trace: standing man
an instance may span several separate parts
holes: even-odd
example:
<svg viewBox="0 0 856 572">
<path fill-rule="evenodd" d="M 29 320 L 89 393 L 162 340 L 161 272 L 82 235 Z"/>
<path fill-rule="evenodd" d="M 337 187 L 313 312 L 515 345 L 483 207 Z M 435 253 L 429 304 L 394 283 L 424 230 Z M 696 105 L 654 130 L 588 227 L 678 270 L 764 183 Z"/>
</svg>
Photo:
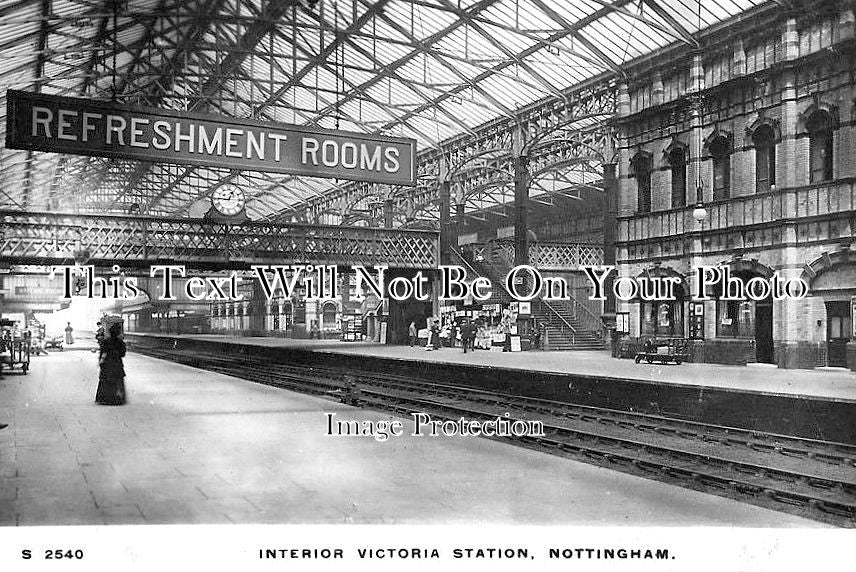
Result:
<svg viewBox="0 0 856 572">
<path fill-rule="evenodd" d="M 73 329 L 70 324 L 70 322 L 67 322 L 67 325 L 64 331 L 65 331 L 65 341 L 66 345 L 71 345 L 74 343 L 73 334 L 72 336 Z"/>
<path fill-rule="evenodd" d="M 461 328 L 461 339 L 462 343 L 463 353 L 466 354 L 468 346 L 470 346 L 471 342 L 471 336 L 473 327 L 469 320 L 465 319 Z"/>
<path fill-rule="evenodd" d="M 418 331 L 414 321 L 411 321 L 408 329 L 408 333 L 409 337 L 410 347 L 414 347 L 418 335 Z"/>
<path fill-rule="evenodd" d="M 534 350 L 541 350 L 541 325 L 536 322 L 535 322 L 531 335 L 531 340 Z"/>
</svg>

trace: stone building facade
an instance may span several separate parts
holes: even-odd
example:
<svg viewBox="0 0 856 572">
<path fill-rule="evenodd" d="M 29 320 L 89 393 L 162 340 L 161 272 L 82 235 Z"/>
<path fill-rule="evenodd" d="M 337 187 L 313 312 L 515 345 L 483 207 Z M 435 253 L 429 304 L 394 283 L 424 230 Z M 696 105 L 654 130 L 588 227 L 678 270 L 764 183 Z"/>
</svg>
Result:
<svg viewBox="0 0 856 572">
<path fill-rule="evenodd" d="M 798 12 L 766 11 L 707 31 L 697 52 L 662 53 L 634 72 L 619 93 L 618 214 L 616 257 L 619 276 L 672 276 L 682 280 L 676 301 L 619 302 L 617 310 L 629 328 L 630 343 L 649 337 L 690 337 L 693 360 L 714 363 L 769 363 L 788 368 L 856 367 L 851 302 L 856 293 L 856 50 L 854 1 L 808 1 Z M 770 278 L 776 271 L 783 279 L 802 278 L 809 286 L 808 296 L 799 300 L 694 301 L 689 295 L 695 286 L 694 269 L 700 265 L 723 265 L 744 282 L 754 277 Z"/>
</svg>

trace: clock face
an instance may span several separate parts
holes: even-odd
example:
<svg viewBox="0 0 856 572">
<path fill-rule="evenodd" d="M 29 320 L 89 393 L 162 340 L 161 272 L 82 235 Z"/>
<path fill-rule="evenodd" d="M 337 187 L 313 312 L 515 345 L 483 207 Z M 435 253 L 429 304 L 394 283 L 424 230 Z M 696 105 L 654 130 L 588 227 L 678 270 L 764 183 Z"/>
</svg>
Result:
<svg viewBox="0 0 856 572">
<path fill-rule="evenodd" d="M 245 205 L 245 197 L 243 191 L 235 185 L 227 184 L 218 188 L 214 193 L 212 197 L 212 202 L 214 207 L 219 213 L 229 216 L 235 215 L 241 212 Z"/>
</svg>

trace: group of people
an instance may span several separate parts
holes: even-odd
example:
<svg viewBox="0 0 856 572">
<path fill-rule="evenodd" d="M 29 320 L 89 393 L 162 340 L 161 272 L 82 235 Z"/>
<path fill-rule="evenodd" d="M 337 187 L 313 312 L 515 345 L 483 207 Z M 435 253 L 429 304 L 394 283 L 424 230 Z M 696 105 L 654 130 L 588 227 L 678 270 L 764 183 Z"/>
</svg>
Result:
<svg viewBox="0 0 856 572">
<path fill-rule="evenodd" d="M 428 329 L 428 337 L 426 345 L 426 352 L 442 348 L 444 338 L 448 341 L 447 346 L 454 347 L 460 333 L 461 346 L 464 353 L 474 350 L 476 346 L 476 341 L 480 336 L 487 335 L 483 324 L 464 318 L 459 324 L 456 320 L 441 329 L 439 319 L 434 318 Z M 542 332 L 543 325 L 536 322 L 529 334 L 529 339 L 533 350 L 541 350 Z M 418 340 L 419 334 L 416 324 L 412 321 L 409 326 L 408 331 L 409 342 L 411 347 L 415 346 Z"/>
<path fill-rule="evenodd" d="M 459 327 L 458 323 L 454 322 L 441 329 L 440 323 L 439 319 L 434 319 L 431 323 L 428 329 L 428 337 L 426 345 L 426 351 L 436 350 L 442 348 L 444 338 L 450 347 L 454 347 L 459 331 L 463 352 L 466 353 L 467 349 L 474 350 L 474 342 L 476 337 L 477 329 L 475 325 L 468 319 L 464 319 Z M 411 348 L 416 345 L 418 338 L 418 330 L 415 323 L 412 321 L 408 329 L 408 335 Z"/>
<path fill-rule="evenodd" d="M 120 319 L 111 319 L 105 318 L 103 323 L 98 321 L 97 325 L 96 340 L 99 346 L 99 381 L 96 393 L 96 402 L 105 405 L 122 405 L 126 403 L 126 393 L 124 381 L 125 375 L 123 359 L 126 353 L 126 347 L 123 337 L 123 325 Z"/>
</svg>

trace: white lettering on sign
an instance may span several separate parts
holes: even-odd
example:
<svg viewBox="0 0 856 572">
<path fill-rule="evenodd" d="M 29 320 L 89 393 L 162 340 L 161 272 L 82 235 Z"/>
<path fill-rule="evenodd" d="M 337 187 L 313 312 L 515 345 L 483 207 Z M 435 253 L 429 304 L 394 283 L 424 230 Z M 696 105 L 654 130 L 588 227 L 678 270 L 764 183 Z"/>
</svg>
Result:
<svg viewBox="0 0 856 572">
<path fill-rule="evenodd" d="M 89 133 L 95 131 L 96 125 L 92 124 L 91 120 L 101 119 L 103 114 L 93 113 L 83 113 L 82 141 L 86 143 L 89 139 Z"/>
<path fill-rule="evenodd" d="M 32 121 L 32 136 L 35 137 L 39 136 L 38 131 L 38 126 L 41 125 L 44 129 L 44 137 L 51 138 L 50 129 L 50 124 L 53 120 L 53 112 L 49 109 L 42 107 L 38 107 L 34 106 L 32 111 L 33 116 Z"/>
<path fill-rule="evenodd" d="M 319 159 L 321 164 L 330 168 L 341 167 L 348 169 L 354 169 L 358 167 L 363 170 L 384 171 L 388 173 L 397 173 L 401 167 L 399 159 L 400 153 L 398 149 L 393 147 L 388 147 L 378 144 L 372 148 L 365 144 L 360 144 L 358 148 L 354 142 L 339 142 L 331 139 L 319 140 L 313 137 L 305 136 L 302 141 L 300 158 L 304 165 L 319 166 Z M 385 159 L 381 160 L 382 154 Z"/>
<path fill-rule="evenodd" d="M 69 118 L 73 117 L 77 118 L 75 113 L 65 110 L 60 110 L 59 114 L 58 131 L 57 138 L 67 140 L 76 141 L 77 137 L 73 133 L 69 133 L 68 130 L 73 126 Z"/>
<path fill-rule="evenodd" d="M 314 176 L 338 177 L 401 184 L 414 184 L 415 140 L 331 131 L 309 127 L 231 118 L 206 117 L 169 110 L 161 111 L 126 109 L 121 105 L 43 94 L 32 94 L 9 90 L 7 98 L 14 113 L 8 114 L 7 145 L 10 149 L 22 149 L 176 163 L 206 165 L 236 169 L 246 169 Z"/>
</svg>

